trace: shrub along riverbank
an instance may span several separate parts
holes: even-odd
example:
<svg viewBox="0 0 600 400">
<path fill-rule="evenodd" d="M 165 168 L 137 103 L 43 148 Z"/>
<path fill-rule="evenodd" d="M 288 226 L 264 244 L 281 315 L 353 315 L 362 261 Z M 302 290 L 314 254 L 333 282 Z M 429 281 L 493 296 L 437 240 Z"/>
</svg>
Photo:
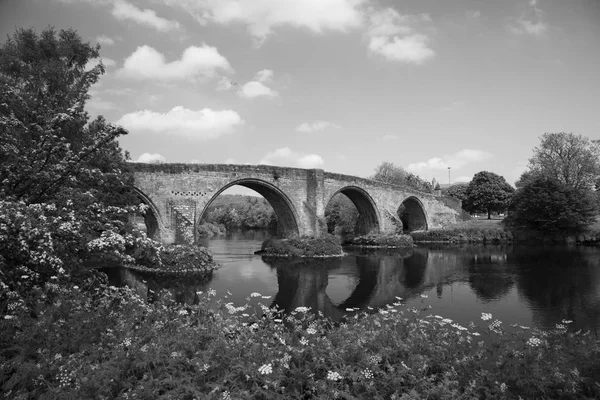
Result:
<svg viewBox="0 0 600 400">
<path fill-rule="evenodd" d="M 386 248 L 409 248 L 414 246 L 413 239 L 410 235 L 396 234 L 391 235 L 381 234 L 375 235 L 367 235 L 351 237 L 344 241 L 344 246 L 359 247 Z"/>
<path fill-rule="evenodd" d="M 566 243 L 570 244 L 577 243 L 587 244 L 600 243 L 600 219 L 596 223 L 580 231 L 538 231 L 521 227 L 509 226 L 502 220 L 471 220 L 454 224 L 442 229 L 431 229 L 427 231 L 417 231 L 409 233 L 416 243 L 434 243 L 438 242 L 445 243 L 509 243 L 513 242 L 530 243 Z"/>
<path fill-rule="evenodd" d="M 0 321 L 0 382 L 2 394 L 11 398 L 175 398 L 182 399 L 377 398 L 394 399 L 515 398 L 594 398 L 600 396 L 600 346 L 590 333 L 570 332 L 568 320 L 547 332 L 518 326 L 513 333 L 503 329 L 501 321 L 494 321 L 491 315 L 473 316 L 477 323 L 462 326 L 450 320 L 403 306 L 400 300 L 368 315 L 350 308 L 346 323 L 336 326 L 301 307 L 284 317 L 259 302 L 270 302 L 255 292 L 248 304 L 237 307 L 225 300 L 215 300 L 211 291 L 201 295 L 199 305 L 175 304 L 167 294 L 152 303 L 143 302 L 128 289 L 106 286 L 98 272 L 75 285 L 58 279 L 34 290 L 31 297 L 37 304 L 8 304 L 8 311 Z"/>
</svg>

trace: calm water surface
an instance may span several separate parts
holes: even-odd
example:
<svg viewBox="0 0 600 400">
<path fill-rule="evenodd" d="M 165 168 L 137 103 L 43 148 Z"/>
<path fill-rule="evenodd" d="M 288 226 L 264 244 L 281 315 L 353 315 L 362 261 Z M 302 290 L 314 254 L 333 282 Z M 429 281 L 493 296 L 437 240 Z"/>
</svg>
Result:
<svg viewBox="0 0 600 400">
<path fill-rule="evenodd" d="M 455 246 L 450 245 L 420 246 L 410 250 L 347 250 L 347 257 L 326 260 L 268 260 L 254 254 L 266 237 L 264 232 L 246 232 L 204 240 L 202 244 L 208 247 L 222 267 L 214 273 L 212 280 L 198 289 L 202 290 L 215 289 L 218 297 L 231 293 L 227 300 L 237 305 L 244 305 L 252 292 L 272 297 L 264 303 L 289 311 L 301 306 L 308 306 L 337 321 L 348 313 L 346 308 L 377 309 L 401 297 L 406 305 L 421 308 L 431 306 L 430 312 L 466 324 L 479 319 L 482 312 L 490 313 L 506 325 L 515 324 L 545 328 L 553 327 L 564 319 L 573 320 L 572 327 L 600 331 L 600 247 L 566 246 L 485 246 L 481 245 Z"/>
</svg>

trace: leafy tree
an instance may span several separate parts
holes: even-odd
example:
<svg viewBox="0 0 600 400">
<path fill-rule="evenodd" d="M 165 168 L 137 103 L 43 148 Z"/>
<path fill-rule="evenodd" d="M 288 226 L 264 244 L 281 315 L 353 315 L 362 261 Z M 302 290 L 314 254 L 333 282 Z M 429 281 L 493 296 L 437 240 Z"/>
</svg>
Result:
<svg viewBox="0 0 600 400">
<path fill-rule="evenodd" d="M 509 222 L 514 225 L 526 227 L 544 231 L 575 230 L 580 229 L 595 221 L 595 200 L 590 191 L 571 188 L 551 178 L 540 176 L 530 180 L 516 192 L 511 202 L 510 209 Z"/>
<path fill-rule="evenodd" d="M 375 170 L 375 174 L 368 178 L 375 180 L 396 185 L 405 185 L 426 192 L 432 192 L 433 188 L 431 184 L 418 176 L 407 171 L 391 162 L 382 162 Z"/>
<path fill-rule="evenodd" d="M 540 145 L 534 149 L 534 155 L 529 161 L 529 176 L 542 176 L 555 180 L 569 188 L 577 190 L 591 190 L 600 173 L 600 140 L 592 141 L 584 136 L 561 132 L 559 133 L 546 133 L 542 136 Z M 520 180 L 528 177 L 527 175 Z"/>
<path fill-rule="evenodd" d="M 139 202 L 130 188 L 132 176 L 127 170 L 126 159 L 115 138 L 126 133 L 122 128 L 108 124 L 101 116 L 91 122 L 84 108 L 90 86 L 97 82 L 104 70 L 101 64 L 86 70 L 88 62 L 99 56 L 99 47 L 84 43 L 74 30 L 62 30 L 57 34 L 53 28 L 47 28 L 39 35 L 32 29 L 18 29 L 0 48 L 0 284 L 23 293 L 36 284 L 56 276 L 70 279 L 74 273 L 85 272 L 90 266 L 138 263 L 149 266 L 160 266 L 159 247 L 133 228 L 128 219 L 128 213 L 140 211 L 134 204 Z"/>
<path fill-rule="evenodd" d="M 350 233 L 354 232 L 359 215 L 359 213 L 356 207 L 348 197 L 342 194 L 338 194 L 330 201 L 325 210 L 325 215 L 328 231 L 328 233 Z"/>
<path fill-rule="evenodd" d="M 468 183 L 457 183 L 452 185 L 449 188 L 443 192 L 444 195 L 456 198 L 464 202 L 465 202 L 467 198 L 466 196 L 466 192 L 468 185 Z"/>
<path fill-rule="evenodd" d="M 514 192 L 514 188 L 508 184 L 503 177 L 491 172 L 485 171 L 481 171 L 476 174 L 468 185 L 465 193 L 466 199 L 464 206 L 466 210 L 472 212 L 485 211 L 488 215 L 489 220 L 493 211 L 500 212 L 505 211 L 508 207 L 511 196 Z"/>
<path fill-rule="evenodd" d="M 32 29 L 20 29 L 0 47 L 0 197 L 23 200 L 27 203 L 37 203 L 60 198 L 72 198 L 78 192 L 92 190 L 94 194 L 114 203 L 127 204 L 133 199 L 126 195 L 132 176 L 125 173 L 126 167 L 125 159 L 115 139 L 126 132 L 121 128 L 108 124 L 101 116 L 90 123 L 88 114 L 84 110 L 85 102 L 89 99 L 88 90 L 105 71 L 102 64 L 86 70 L 87 62 L 99 56 L 99 47 L 84 43 L 74 30 L 63 30 L 57 35 L 53 28 L 47 28 L 39 35 Z"/>
</svg>

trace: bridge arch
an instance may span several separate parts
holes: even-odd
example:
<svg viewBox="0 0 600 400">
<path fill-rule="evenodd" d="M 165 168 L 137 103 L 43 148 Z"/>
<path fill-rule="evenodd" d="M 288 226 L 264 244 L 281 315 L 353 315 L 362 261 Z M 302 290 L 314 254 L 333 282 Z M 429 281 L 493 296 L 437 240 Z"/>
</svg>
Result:
<svg viewBox="0 0 600 400">
<path fill-rule="evenodd" d="M 152 200 L 141 190 L 133 186 L 133 190 L 137 196 L 148 208 L 143 216 L 146 229 L 146 233 L 149 238 L 156 240 L 160 240 L 160 234 L 164 227 L 162 222 L 160 212 L 159 214 L 158 209 Z"/>
<path fill-rule="evenodd" d="M 266 199 L 272 207 L 276 214 L 278 222 L 277 235 L 285 237 L 296 236 L 300 234 L 298 223 L 298 214 L 293 204 L 289 198 L 282 190 L 270 183 L 261 179 L 249 178 L 243 178 L 231 182 L 219 189 L 206 204 L 200 213 L 199 213 L 195 222 L 197 227 L 202 219 L 206 211 L 214 200 L 224 191 L 233 186 L 238 185 L 254 190 Z"/>
<path fill-rule="evenodd" d="M 403 225 L 403 232 L 407 233 L 417 230 L 428 230 L 428 221 L 425 208 L 420 200 L 414 196 L 410 196 L 404 200 L 398 208 L 397 213 Z"/>
<path fill-rule="evenodd" d="M 337 194 L 342 194 L 349 198 L 358 210 L 359 214 L 355 229 L 355 233 L 359 235 L 364 235 L 372 233 L 379 233 L 381 229 L 379 212 L 375 202 L 369 193 L 360 187 L 354 186 L 346 186 L 335 192 L 328 201 L 326 205 L 327 206 Z"/>
</svg>

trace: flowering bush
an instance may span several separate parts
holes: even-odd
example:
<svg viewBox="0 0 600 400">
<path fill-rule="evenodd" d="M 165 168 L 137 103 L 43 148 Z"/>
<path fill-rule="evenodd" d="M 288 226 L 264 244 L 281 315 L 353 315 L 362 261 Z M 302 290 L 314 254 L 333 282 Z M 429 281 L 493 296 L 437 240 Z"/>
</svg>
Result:
<svg viewBox="0 0 600 400">
<path fill-rule="evenodd" d="M 49 282 L 37 289 L 35 297 L 46 305 L 35 318 L 16 305 L 0 319 L 0 383 L 2 393 L 11 398 L 230 398 L 384 398 L 388 399 L 433 398 L 591 398 L 600 396 L 598 361 L 600 350 L 598 342 L 587 333 L 568 331 L 569 320 L 550 332 L 521 328 L 508 332 L 488 314 L 482 315 L 482 325 L 462 326 L 442 316 L 422 315 L 418 309 L 407 309 L 398 302 L 367 314 L 350 308 L 345 322 L 335 326 L 306 307 L 300 307 L 285 316 L 261 303 L 264 296 L 254 293 L 249 304 L 238 307 L 224 300 L 215 300 L 213 290 L 201 295 L 199 305 L 177 305 L 167 293 L 152 304 L 144 303 L 128 289 L 110 287 L 103 283 L 100 275 L 95 274 L 77 286 Z"/>
</svg>

